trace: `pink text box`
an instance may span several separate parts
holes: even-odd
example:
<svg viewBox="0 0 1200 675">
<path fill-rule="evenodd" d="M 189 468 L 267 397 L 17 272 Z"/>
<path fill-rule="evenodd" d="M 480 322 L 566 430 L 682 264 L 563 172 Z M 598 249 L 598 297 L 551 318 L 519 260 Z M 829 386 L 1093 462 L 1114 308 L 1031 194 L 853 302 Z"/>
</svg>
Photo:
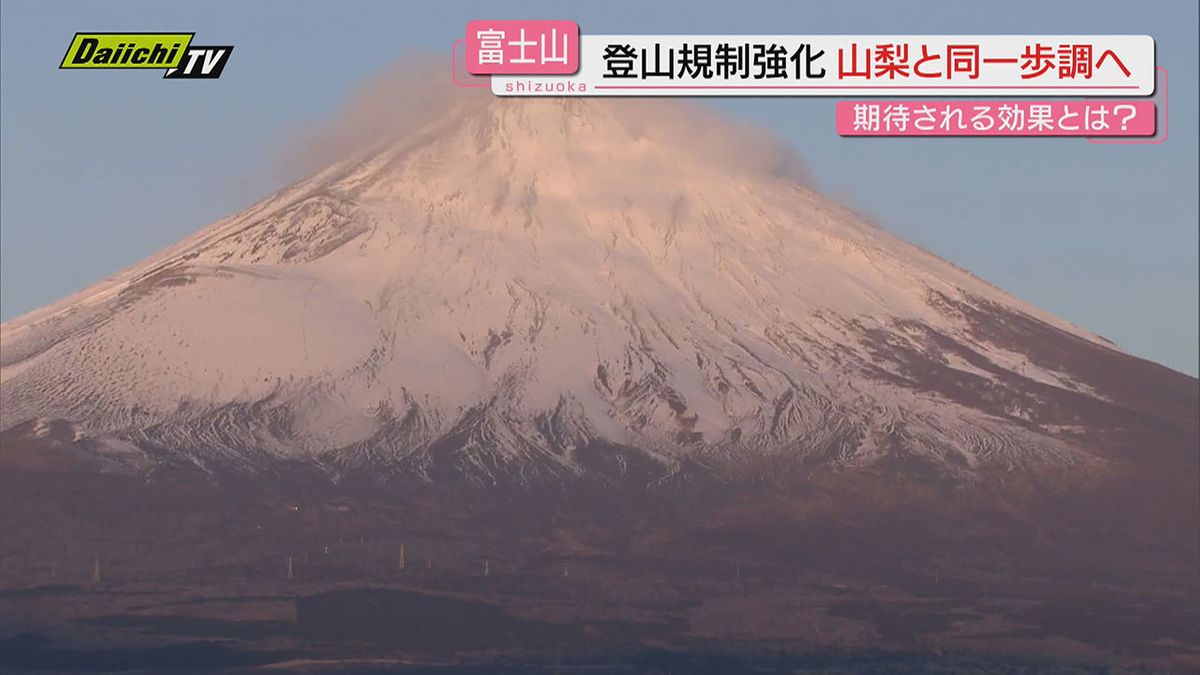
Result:
<svg viewBox="0 0 1200 675">
<path fill-rule="evenodd" d="M 562 20 L 498 20 L 494 21 L 470 21 L 467 26 L 467 71 L 476 75 L 503 74 L 543 75 L 575 74 L 579 67 L 579 27 L 575 22 Z"/>
<path fill-rule="evenodd" d="M 903 101 L 881 100 L 839 101 L 836 108 L 836 126 L 838 135 L 852 136 L 1153 136 L 1156 128 L 1156 108 L 1152 101 L 1141 99 L 1098 99 L 1094 100 L 978 100 L 974 101 L 914 100 Z"/>
</svg>

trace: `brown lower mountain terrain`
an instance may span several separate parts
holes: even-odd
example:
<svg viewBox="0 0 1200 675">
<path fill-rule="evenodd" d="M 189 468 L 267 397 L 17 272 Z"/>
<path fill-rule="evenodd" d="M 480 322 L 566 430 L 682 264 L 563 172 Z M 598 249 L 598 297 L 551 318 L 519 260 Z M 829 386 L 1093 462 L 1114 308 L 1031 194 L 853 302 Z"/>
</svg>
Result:
<svg viewBox="0 0 1200 675">
<path fill-rule="evenodd" d="M 11 440 L 5 440 L 0 485 L 0 662 L 6 669 L 97 670 L 279 667 L 312 672 L 438 667 L 489 670 L 505 663 L 517 670 L 633 672 L 1013 672 L 1105 672 L 1114 664 L 1134 670 L 1182 672 L 1200 666 L 1195 492 L 1183 465 L 1174 481 L 1094 478 L 1035 484 L 1019 476 L 967 489 L 900 465 L 863 473 L 814 473 L 801 480 L 764 479 L 735 486 L 712 483 L 655 491 L 612 485 L 515 491 L 483 490 L 477 487 L 399 488 L 360 477 L 335 485 L 301 467 L 283 468 L 271 479 L 213 481 L 185 468 L 142 473 L 106 473 L 84 462 L 71 447 Z"/>
</svg>

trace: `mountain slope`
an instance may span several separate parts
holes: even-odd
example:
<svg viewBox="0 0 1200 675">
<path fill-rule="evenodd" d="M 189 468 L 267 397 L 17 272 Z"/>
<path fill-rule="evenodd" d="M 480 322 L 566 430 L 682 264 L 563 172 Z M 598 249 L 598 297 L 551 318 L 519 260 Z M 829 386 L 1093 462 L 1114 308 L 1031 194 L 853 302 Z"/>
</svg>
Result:
<svg viewBox="0 0 1200 675">
<path fill-rule="evenodd" d="M 68 424 L 71 443 L 123 462 L 186 461 L 210 471 L 258 471 L 279 459 L 309 462 L 335 474 L 362 471 L 414 480 L 525 484 L 576 477 L 660 483 L 703 473 L 729 479 L 782 464 L 803 470 L 901 467 L 963 482 L 1006 471 L 1105 473 L 1115 459 L 1112 433 L 1152 430 L 1186 439 L 1195 434 L 1196 380 L 1122 354 L 1105 341 L 1017 300 L 968 273 L 887 233 L 802 185 L 788 160 L 740 132 L 666 104 L 505 100 L 460 102 L 403 137 L 341 161 L 104 283 L 2 326 L 0 427 L 21 436 Z"/>
</svg>

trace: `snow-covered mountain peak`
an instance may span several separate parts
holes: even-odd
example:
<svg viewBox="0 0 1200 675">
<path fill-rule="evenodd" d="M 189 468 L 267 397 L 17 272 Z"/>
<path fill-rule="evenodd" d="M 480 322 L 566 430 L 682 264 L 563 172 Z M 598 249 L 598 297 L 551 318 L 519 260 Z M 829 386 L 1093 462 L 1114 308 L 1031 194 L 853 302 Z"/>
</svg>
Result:
<svg viewBox="0 0 1200 675">
<path fill-rule="evenodd" d="M 1075 396 L 1102 397 L 1085 379 L 1036 353 L 1007 330 L 990 336 L 987 327 L 1021 325 L 1092 349 L 1109 350 L 1098 339 L 1024 304 L 964 271 L 884 231 L 805 185 L 797 161 L 779 143 L 672 102 L 476 99 L 460 102 L 215 224 L 111 280 L 3 326 L 3 428 L 38 418 L 66 419 L 86 437 L 113 439 L 202 463 L 255 467 L 270 457 L 311 458 L 338 466 L 378 465 L 427 481 L 450 473 L 483 482 L 626 472 L 634 451 L 669 472 L 689 463 L 736 465 L 772 456 L 836 467 L 867 466 L 888 458 L 913 457 L 961 478 L 990 465 L 1091 464 L 1090 457 L 1045 426 L 1065 422 L 1046 410 L 1043 386 Z"/>
</svg>

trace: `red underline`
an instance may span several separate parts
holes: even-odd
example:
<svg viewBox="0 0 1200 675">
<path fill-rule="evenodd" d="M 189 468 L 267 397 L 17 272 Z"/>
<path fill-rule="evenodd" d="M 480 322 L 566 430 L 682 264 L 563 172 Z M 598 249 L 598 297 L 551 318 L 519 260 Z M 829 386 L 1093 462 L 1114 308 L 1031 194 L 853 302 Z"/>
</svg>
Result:
<svg viewBox="0 0 1200 675">
<path fill-rule="evenodd" d="M 1031 85 L 1009 86 L 975 85 L 811 85 L 593 85 L 593 89 L 835 89 L 852 90 L 875 89 L 988 89 L 992 90 L 1013 89 L 1139 89 L 1140 85 Z"/>
</svg>

